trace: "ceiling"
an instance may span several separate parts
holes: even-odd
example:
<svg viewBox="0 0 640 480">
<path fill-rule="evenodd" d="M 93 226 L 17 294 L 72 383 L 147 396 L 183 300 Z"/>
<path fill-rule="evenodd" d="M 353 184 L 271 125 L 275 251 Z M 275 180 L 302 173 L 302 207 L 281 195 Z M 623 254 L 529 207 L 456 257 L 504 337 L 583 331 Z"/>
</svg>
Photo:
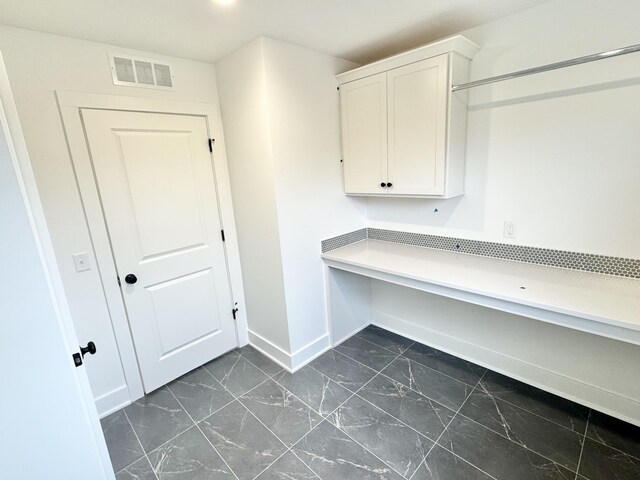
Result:
<svg viewBox="0 0 640 480">
<path fill-rule="evenodd" d="M 549 0 L 237 0 L 231 5 L 224 6 L 212 0 L 2 0 L 0 8 L 0 23 L 8 25 L 196 60 L 214 62 L 258 36 L 264 35 L 360 63 L 365 63 L 497 19 L 542 3 Z"/>
</svg>

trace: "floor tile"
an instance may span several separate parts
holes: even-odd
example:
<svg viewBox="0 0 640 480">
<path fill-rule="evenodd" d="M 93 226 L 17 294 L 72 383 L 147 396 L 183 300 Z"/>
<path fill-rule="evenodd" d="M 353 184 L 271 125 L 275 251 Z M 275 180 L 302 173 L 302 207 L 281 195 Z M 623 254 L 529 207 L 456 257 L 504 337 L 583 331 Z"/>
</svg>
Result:
<svg viewBox="0 0 640 480">
<path fill-rule="evenodd" d="M 456 416 L 438 442 L 440 446 L 444 447 L 498 480 L 574 480 L 575 473 L 505 438 L 465 417 Z"/>
<path fill-rule="evenodd" d="M 340 385 L 354 392 L 360 388 L 373 377 L 377 372 L 333 350 L 330 350 L 310 363 L 311 366 L 330 378 Z"/>
<path fill-rule="evenodd" d="M 204 367 L 217 380 L 234 395 L 240 396 L 261 383 L 269 377 L 238 353 L 234 351 L 226 354 L 204 365 Z"/>
<path fill-rule="evenodd" d="M 286 447 L 239 402 L 235 401 L 201 422 L 199 424 L 204 433 L 240 480 L 251 480 L 272 463 L 285 451 Z"/>
<path fill-rule="evenodd" d="M 299 400 L 290 392 L 273 380 L 269 380 L 238 399 L 246 407 L 268 428 L 281 440 L 290 447 L 321 421 L 322 417 Z"/>
<path fill-rule="evenodd" d="M 339 352 L 377 371 L 382 370 L 397 357 L 397 354 L 375 344 L 358 337 L 354 336 L 345 341 L 334 349 Z"/>
<path fill-rule="evenodd" d="M 114 471 L 117 472 L 144 456 L 144 452 L 131 426 L 124 413 L 124 411 L 120 410 L 102 419 L 101 424 L 109 452 Z"/>
<path fill-rule="evenodd" d="M 387 367 L 382 373 L 396 381 L 403 384 L 424 395 L 456 411 L 462 404 L 467 396 L 473 388 L 462 382 L 456 380 L 406 358 L 400 357 Z"/>
<path fill-rule="evenodd" d="M 329 422 L 325 420 L 293 447 L 293 452 L 320 477 L 327 480 L 400 480 L 402 477 L 365 449 L 347 436 Z"/>
<path fill-rule="evenodd" d="M 233 475 L 218 454 L 204 437 L 197 427 L 193 427 L 149 454 L 149 459 L 159 480 L 211 480 L 234 479 Z"/>
<path fill-rule="evenodd" d="M 318 477 L 299 459 L 295 455 L 289 451 L 281 457 L 256 478 L 256 480 L 318 480 Z"/>
<path fill-rule="evenodd" d="M 276 374 L 273 378 L 324 417 L 330 413 L 342 403 L 349 398 L 351 392 L 338 384 L 312 367 L 308 365 L 292 374 L 286 371 Z"/>
<path fill-rule="evenodd" d="M 337 427 L 343 431 L 402 475 L 408 478 L 414 473 L 432 446 L 433 442 L 384 412 L 357 396 L 354 396 L 327 418 Z"/>
<path fill-rule="evenodd" d="M 640 478 L 640 459 L 635 458 L 588 438 L 587 437 L 585 444 L 580 465 L 580 469 L 579 473 L 590 480 L 636 480 Z"/>
<path fill-rule="evenodd" d="M 475 386 L 485 372 L 485 368 L 475 364 L 438 350 L 416 342 L 408 349 L 402 355 L 433 369 L 457 379 L 470 385 Z"/>
<path fill-rule="evenodd" d="M 436 440 L 456 412 L 412 390 L 406 386 L 382 375 L 378 375 L 362 389 L 357 394 L 374 404 L 386 412 L 411 426 L 432 440 Z"/>
<path fill-rule="evenodd" d="M 164 443 L 173 437 L 189 428 L 193 423 L 174 397 L 165 386 L 126 406 L 125 411 L 143 447 L 147 453 Z"/>
<path fill-rule="evenodd" d="M 462 414 L 519 444 L 544 456 L 576 472 L 582 446 L 583 435 L 549 421 L 494 397 L 476 388 L 459 412 Z"/>
<path fill-rule="evenodd" d="M 212 375 L 203 368 L 198 368 L 174 381 L 168 385 L 169 388 L 192 418 L 197 422 L 210 415 L 223 406 L 235 399 Z"/>
<path fill-rule="evenodd" d="M 386 348 L 398 354 L 401 353 L 411 346 L 414 342 L 411 340 L 373 325 L 370 325 L 363 330 L 359 332 L 356 336 L 363 338 L 382 347 Z"/>
<path fill-rule="evenodd" d="M 599 442 L 640 459 L 640 427 L 635 426 L 596 411 L 592 411 L 587 432 L 587 436 Z"/>
<path fill-rule="evenodd" d="M 247 345 L 237 350 L 241 355 L 269 376 L 271 376 L 283 370 L 282 367 L 249 345 Z"/>
<path fill-rule="evenodd" d="M 435 446 L 428 455 L 425 462 L 420 467 L 411 480 L 491 480 L 490 476 L 439 446 Z"/>
<path fill-rule="evenodd" d="M 577 432 L 583 434 L 585 430 L 589 409 L 570 401 L 492 371 L 488 371 L 481 383 L 484 390 L 496 397 L 523 408 Z"/>
<path fill-rule="evenodd" d="M 157 480 L 157 479 L 149 462 L 146 457 L 143 457 L 116 474 L 116 480 Z"/>
</svg>

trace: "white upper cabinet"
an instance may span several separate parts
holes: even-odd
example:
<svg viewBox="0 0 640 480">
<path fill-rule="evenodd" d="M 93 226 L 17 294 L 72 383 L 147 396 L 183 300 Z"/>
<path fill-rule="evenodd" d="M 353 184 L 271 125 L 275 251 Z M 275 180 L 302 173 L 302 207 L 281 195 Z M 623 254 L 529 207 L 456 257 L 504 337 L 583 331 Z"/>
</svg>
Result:
<svg viewBox="0 0 640 480">
<path fill-rule="evenodd" d="M 456 36 L 339 75 L 340 89 L 345 193 L 356 195 L 371 195 L 450 198 L 464 193 L 464 174 L 466 127 L 466 91 L 451 93 L 451 84 L 467 82 L 470 59 L 480 47 L 461 36 Z"/>
<path fill-rule="evenodd" d="M 345 84 L 341 89 L 341 105 L 343 153 L 350 160 L 344 164 L 345 183 L 349 185 L 349 193 L 360 194 L 377 194 L 381 190 L 380 183 L 387 178 L 387 82 L 386 73 L 381 73 Z"/>
</svg>

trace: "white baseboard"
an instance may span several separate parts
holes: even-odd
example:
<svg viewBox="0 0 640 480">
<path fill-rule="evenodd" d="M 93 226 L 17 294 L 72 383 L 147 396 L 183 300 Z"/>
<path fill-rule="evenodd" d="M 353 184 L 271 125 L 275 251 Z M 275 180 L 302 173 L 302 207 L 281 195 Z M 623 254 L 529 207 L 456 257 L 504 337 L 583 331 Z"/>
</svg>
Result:
<svg viewBox="0 0 640 480">
<path fill-rule="evenodd" d="M 292 373 L 296 371 L 326 351 L 331 348 L 329 337 L 328 333 L 309 343 L 292 354 L 290 354 L 280 347 L 253 331 L 248 330 L 249 344 L 257 350 L 287 370 Z"/>
<path fill-rule="evenodd" d="M 331 348 L 329 332 L 328 333 L 309 343 L 295 352 L 291 356 L 291 363 L 292 367 L 290 371 L 295 372 Z"/>
<path fill-rule="evenodd" d="M 283 349 L 260 335 L 248 329 L 249 344 L 266 356 L 281 366 L 291 372 L 291 355 Z"/>
<path fill-rule="evenodd" d="M 102 418 L 130 404 L 132 402 L 129 391 L 126 385 L 123 385 L 99 397 L 95 398 L 95 402 L 99 417 Z"/>
<path fill-rule="evenodd" d="M 353 336 L 366 328 L 370 324 L 365 324 L 367 325 L 360 326 L 354 329 L 350 332 L 337 339 L 334 338 L 334 341 L 332 346 L 330 347 L 335 347 L 342 343 Z"/>
<path fill-rule="evenodd" d="M 374 311 L 372 316 L 373 324 L 416 341 L 472 362 L 575 402 L 616 417 L 633 424 L 640 426 L 640 401 L 607 390 L 529 363 L 439 332 L 421 324 L 385 313 Z"/>
</svg>

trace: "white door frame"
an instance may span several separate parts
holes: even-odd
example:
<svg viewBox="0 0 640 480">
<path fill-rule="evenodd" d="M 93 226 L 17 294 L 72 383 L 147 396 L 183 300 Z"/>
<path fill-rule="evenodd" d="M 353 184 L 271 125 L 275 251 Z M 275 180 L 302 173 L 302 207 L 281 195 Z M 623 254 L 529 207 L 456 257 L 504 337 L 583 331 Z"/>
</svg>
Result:
<svg viewBox="0 0 640 480">
<path fill-rule="evenodd" d="M 41 258 L 54 307 L 57 312 L 57 320 L 65 342 L 65 347 L 69 356 L 78 350 L 78 341 L 58 266 L 27 149 L 3 59 L 0 53 L 0 126 L 4 131 L 7 143 L 21 188 L 26 208 L 30 216 L 34 232 L 34 239 L 40 251 Z M 85 368 L 75 368 L 70 358 L 68 367 L 74 370 L 78 393 L 73 392 L 81 397 L 84 408 L 81 414 L 85 416 L 95 442 L 94 447 L 101 464 L 104 479 L 114 479 L 114 473 L 93 397 L 87 374 Z"/>
<path fill-rule="evenodd" d="M 212 161 L 217 188 L 221 224 L 225 232 L 225 251 L 228 274 L 233 298 L 239 310 L 237 315 L 236 330 L 240 347 L 248 343 L 247 322 L 237 237 L 234 218 L 227 160 L 219 107 L 212 104 L 173 101 L 123 96 L 60 91 L 55 91 L 63 122 L 72 161 L 96 260 L 114 332 L 131 401 L 135 400 L 145 395 L 123 300 L 118 284 L 115 265 L 89 151 L 80 114 L 82 108 L 136 112 L 174 114 L 197 116 L 205 118 L 210 137 L 215 139 Z"/>
</svg>

